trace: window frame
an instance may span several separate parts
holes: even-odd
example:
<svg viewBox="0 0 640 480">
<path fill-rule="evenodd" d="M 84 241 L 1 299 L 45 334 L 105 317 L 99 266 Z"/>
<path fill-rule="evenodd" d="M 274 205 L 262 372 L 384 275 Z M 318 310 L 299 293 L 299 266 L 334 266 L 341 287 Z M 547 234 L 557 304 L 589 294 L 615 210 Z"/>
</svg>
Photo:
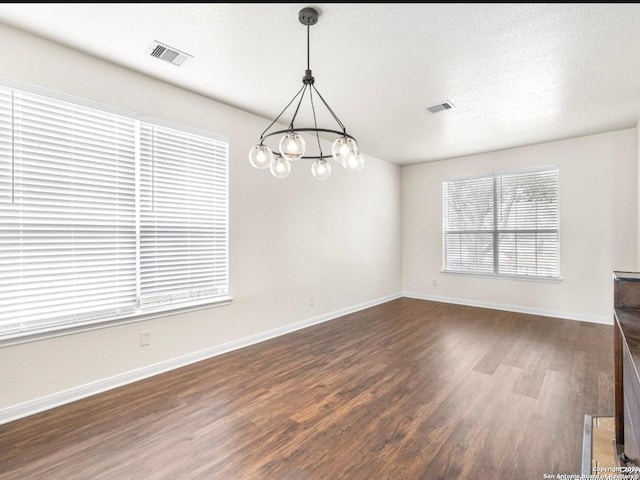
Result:
<svg viewBox="0 0 640 480">
<path fill-rule="evenodd" d="M 501 279 L 555 283 L 563 280 L 561 273 L 561 250 L 560 207 L 560 168 L 556 163 L 540 166 L 521 169 L 495 171 L 490 173 L 470 176 L 445 179 L 442 183 L 442 235 L 441 239 L 442 255 L 442 264 L 441 273 L 453 275 Z M 557 213 L 557 229 L 499 229 L 497 213 L 499 207 L 496 202 L 498 196 L 497 189 L 497 178 L 506 176 L 548 172 L 555 170 L 557 177 L 556 191 Z M 447 183 L 454 182 L 480 180 L 489 178 L 493 179 L 493 228 L 489 230 L 481 230 L 449 231 L 445 228 L 446 214 L 445 191 Z M 555 233 L 557 238 L 556 252 L 557 264 L 557 276 L 549 276 L 525 274 L 501 273 L 500 266 L 499 241 L 495 242 L 503 234 L 515 234 L 517 233 Z M 492 238 L 493 272 L 484 271 L 460 270 L 447 269 L 446 244 L 446 233 L 490 234 Z"/>
<path fill-rule="evenodd" d="M 0 86 L 10 89 L 46 97 L 68 103 L 134 119 L 136 123 L 136 141 L 135 178 L 136 198 L 135 202 L 136 216 L 136 244 L 140 242 L 140 151 L 140 123 L 146 123 L 195 135 L 207 137 L 224 143 L 226 151 L 225 188 L 217 192 L 225 195 L 225 256 L 227 275 L 227 293 L 188 302 L 147 306 L 140 304 L 139 285 L 136 285 L 137 304 L 135 311 L 98 318 L 87 318 L 70 322 L 58 321 L 43 327 L 13 332 L 0 336 L 0 347 L 57 337 L 81 332 L 137 322 L 216 307 L 228 305 L 232 302 L 231 287 L 229 228 L 230 199 L 229 194 L 229 141 L 227 137 L 207 131 L 168 121 L 93 101 L 6 78 L 0 76 Z M 136 263 L 138 282 L 140 269 L 139 246 Z"/>
</svg>

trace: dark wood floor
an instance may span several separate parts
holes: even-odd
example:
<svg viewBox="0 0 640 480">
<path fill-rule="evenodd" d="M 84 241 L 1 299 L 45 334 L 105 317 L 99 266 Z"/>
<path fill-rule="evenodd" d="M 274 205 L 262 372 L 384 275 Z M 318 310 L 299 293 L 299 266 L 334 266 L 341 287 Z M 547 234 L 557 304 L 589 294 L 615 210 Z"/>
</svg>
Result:
<svg viewBox="0 0 640 480">
<path fill-rule="evenodd" d="M 0 478 L 61 480 L 242 479 L 383 479 L 514 480 L 543 479 L 543 474 L 579 473 L 584 415 L 613 415 L 612 327 L 558 319 L 402 298 L 373 308 L 230 353 L 0 427 Z"/>
</svg>

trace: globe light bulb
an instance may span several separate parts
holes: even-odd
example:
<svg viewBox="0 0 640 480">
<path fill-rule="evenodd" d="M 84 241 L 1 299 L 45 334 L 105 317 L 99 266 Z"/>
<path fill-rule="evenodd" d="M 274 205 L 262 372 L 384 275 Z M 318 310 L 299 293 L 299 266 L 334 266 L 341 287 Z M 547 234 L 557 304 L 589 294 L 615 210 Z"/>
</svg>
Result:
<svg viewBox="0 0 640 480">
<path fill-rule="evenodd" d="M 350 174 L 358 173 L 363 170 L 364 166 L 364 159 L 359 153 L 354 155 L 350 155 L 345 161 L 344 166 L 345 170 Z"/>
<path fill-rule="evenodd" d="M 291 169 L 291 165 L 289 161 L 285 158 L 279 157 L 274 157 L 274 159 L 270 166 L 270 170 L 273 176 L 277 178 L 285 178 L 290 175 Z"/>
<path fill-rule="evenodd" d="M 318 159 L 313 163 L 311 168 L 312 174 L 316 179 L 321 180 L 325 180 L 330 176 L 332 169 L 331 165 L 323 159 Z"/>
<path fill-rule="evenodd" d="M 357 143 L 352 139 L 348 137 L 340 137 L 333 143 L 332 148 L 332 155 L 335 160 L 339 163 L 344 166 L 344 163 L 347 158 L 352 155 L 356 155 L 358 151 Z"/>
<path fill-rule="evenodd" d="M 269 168 L 273 160 L 273 153 L 270 148 L 266 146 L 261 144 L 262 145 L 257 145 L 251 148 L 249 152 L 249 160 L 252 166 L 259 169 L 264 169 Z"/>
<path fill-rule="evenodd" d="M 279 143 L 279 151 L 284 158 L 290 161 L 294 161 L 300 159 L 304 154 L 306 146 L 306 143 L 303 137 L 298 134 L 293 132 L 289 132 L 282 137 Z"/>
</svg>

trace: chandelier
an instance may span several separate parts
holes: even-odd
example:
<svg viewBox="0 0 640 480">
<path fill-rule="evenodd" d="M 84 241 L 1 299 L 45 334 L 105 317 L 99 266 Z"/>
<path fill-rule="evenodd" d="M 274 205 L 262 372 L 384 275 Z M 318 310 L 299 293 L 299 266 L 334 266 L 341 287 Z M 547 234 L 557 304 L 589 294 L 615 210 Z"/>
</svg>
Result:
<svg viewBox="0 0 640 480">
<path fill-rule="evenodd" d="M 309 61 L 310 52 L 309 41 L 310 26 L 317 24 L 319 13 L 315 8 L 307 7 L 299 11 L 298 19 L 307 29 L 307 66 L 302 81 L 302 86 L 287 105 L 263 132 L 260 137 L 260 143 L 249 150 L 249 160 L 252 166 L 259 169 L 269 169 L 276 178 L 285 178 L 291 173 L 291 163 L 300 160 L 313 160 L 311 171 L 316 180 L 324 180 L 330 176 L 333 167 L 327 160 L 332 158 L 349 173 L 359 173 L 364 167 L 364 160 L 359 152 L 356 139 L 347 133 L 346 128 L 316 88 Z M 337 124 L 337 128 L 318 128 L 314 95 L 320 100 Z M 313 127 L 298 127 L 295 123 L 306 95 L 313 117 Z M 287 129 L 282 130 L 269 131 L 293 104 L 296 108 Z M 319 135 L 337 137 L 333 142 L 330 155 L 323 152 Z M 307 142 L 303 135 L 311 136 L 311 143 L 317 143 L 317 150 L 310 152 L 307 148 Z M 265 142 L 281 135 L 277 148 L 271 148 Z"/>
</svg>

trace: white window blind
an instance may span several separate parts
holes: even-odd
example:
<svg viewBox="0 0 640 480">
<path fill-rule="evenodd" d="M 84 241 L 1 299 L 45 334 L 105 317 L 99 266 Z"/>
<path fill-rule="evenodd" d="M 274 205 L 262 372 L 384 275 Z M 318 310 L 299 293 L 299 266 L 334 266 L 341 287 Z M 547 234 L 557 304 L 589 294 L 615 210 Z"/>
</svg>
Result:
<svg viewBox="0 0 640 480">
<path fill-rule="evenodd" d="M 140 128 L 141 148 L 140 287 L 141 304 L 145 306 L 199 300 L 228 294 L 227 195 L 227 143 L 212 138 L 148 123 L 142 123 Z"/>
<path fill-rule="evenodd" d="M 0 87 L 0 205 L 11 203 L 13 199 L 13 136 L 12 127 L 13 123 L 12 118 L 12 90 Z"/>
<path fill-rule="evenodd" d="M 210 135 L 140 120 L 133 114 L 35 90 L 0 85 L 0 340 L 102 322 L 131 318 L 137 315 L 227 299 L 228 291 L 228 192 L 227 179 L 228 143 Z"/>
<path fill-rule="evenodd" d="M 0 259 L 0 334 L 41 329 L 54 325 L 80 322 L 133 310 L 135 306 L 136 254 L 135 209 L 135 132 L 133 119 L 39 95 L 14 90 L 7 95 L 3 92 L 1 106 L 3 125 L 0 129 L 0 153 L 3 157 L 1 210 L 0 240 L 2 252 Z M 7 175 L 7 166 L 11 166 L 11 175 Z"/>
<path fill-rule="evenodd" d="M 468 179 L 443 182 L 443 242 L 444 271 L 558 278 L 559 274 L 558 168 L 554 166 L 521 172 L 506 173 Z"/>
</svg>

